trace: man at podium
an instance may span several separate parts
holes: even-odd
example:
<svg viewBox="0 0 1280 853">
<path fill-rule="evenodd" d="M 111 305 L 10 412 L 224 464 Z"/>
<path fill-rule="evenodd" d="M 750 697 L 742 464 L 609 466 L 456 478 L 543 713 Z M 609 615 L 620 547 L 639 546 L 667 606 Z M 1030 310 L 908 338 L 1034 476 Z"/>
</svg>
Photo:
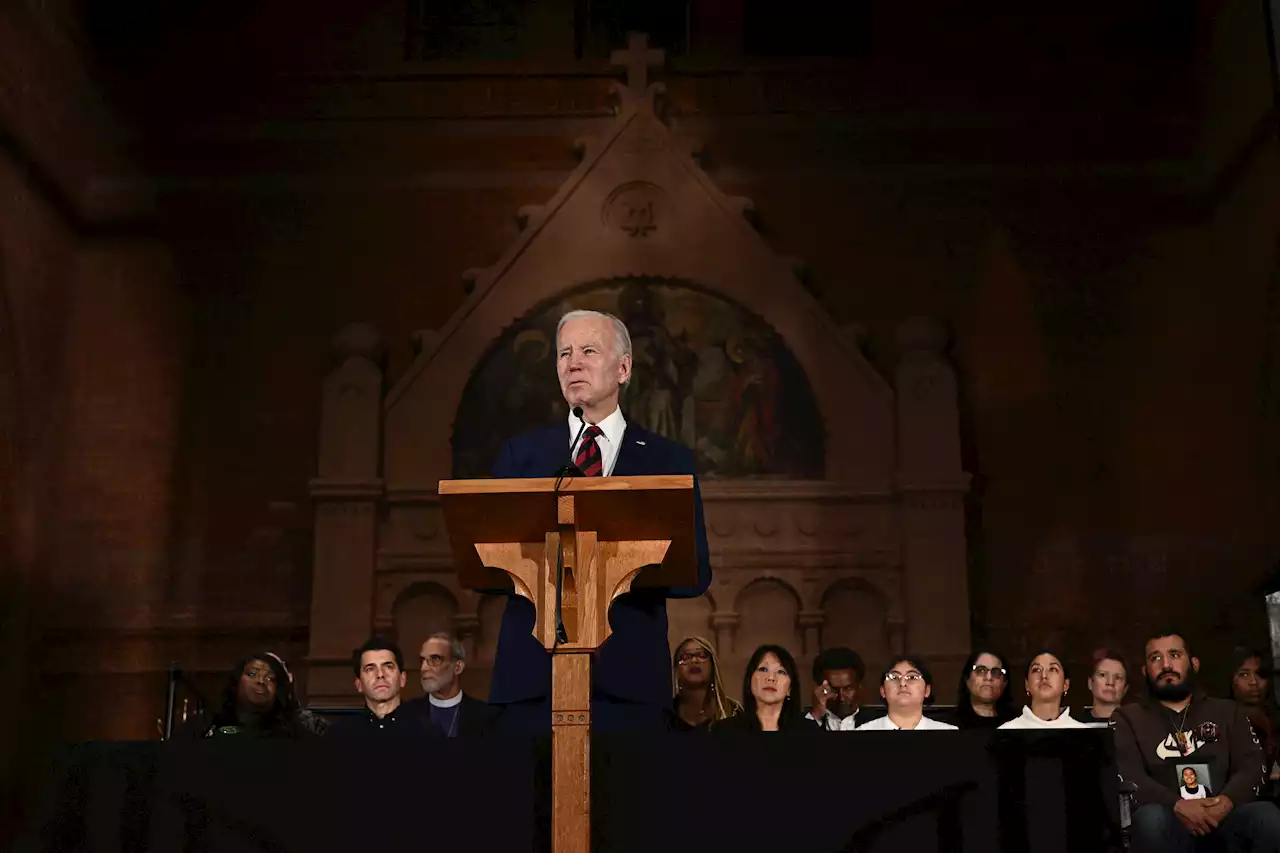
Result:
<svg viewBox="0 0 1280 853">
<path fill-rule="evenodd" d="M 568 411 L 567 422 L 506 441 L 492 470 L 495 478 L 552 478 L 571 463 L 585 476 L 695 474 L 691 450 L 627 422 L 619 405 L 621 389 L 631 378 L 632 348 L 629 330 L 616 316 L 593 311 L 570 311 L 560 319 L 557 331 L 557 373 Z M 671 681 L 666 598 L 698 597 L 710 586 L 711 572 L 700 497 L 695 479 L 694 492 L 697 562 L 697 584 L 686 588 L 636 589 L 614 600 L 609 616 L 613 633 L 599 649 L 593 662 L 592 729 L 598 732 L 654 731 L 666 728 L 671 700 Z M 535 608 L 529 600 L 512 594 L 508 599 L 501 624 L 489 701 L 502 710 L 503 729 L 512 734 L 547 734 L 551 728 L 551 656 L 533 635 Z"/>
</svg>

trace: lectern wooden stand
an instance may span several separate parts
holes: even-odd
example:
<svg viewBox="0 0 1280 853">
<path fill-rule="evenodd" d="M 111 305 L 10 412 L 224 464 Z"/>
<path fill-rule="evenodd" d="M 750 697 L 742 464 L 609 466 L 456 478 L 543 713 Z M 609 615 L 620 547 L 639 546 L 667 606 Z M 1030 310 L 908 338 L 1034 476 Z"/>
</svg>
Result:
<svg viewBox="0 0 1280 853">
<path fill-rule="evenodd" d="M 555 479 L 501 479 L 441 481 L 439 488 L 443 512 L 461 584 L 476 590 L 509 589 L 531 601 L 536 609 L 534 636 L 552 655 L 551 695 L 553 766 L 552 840 L 554 853 L 588 853 L 590 846 L 589 798 L 590 794 L 589 741 L 591 714 L 590 656 L 609 636 L 608 610 L 612 600 L 636 586 L 689 586 L 697 580 L 693 477 L 686 475 L 575 478 L 563 480 L 557 493 Z M 562 552 L 561 612 L 568 642 L 556 643 L 556 573 Z"/>
</svg>

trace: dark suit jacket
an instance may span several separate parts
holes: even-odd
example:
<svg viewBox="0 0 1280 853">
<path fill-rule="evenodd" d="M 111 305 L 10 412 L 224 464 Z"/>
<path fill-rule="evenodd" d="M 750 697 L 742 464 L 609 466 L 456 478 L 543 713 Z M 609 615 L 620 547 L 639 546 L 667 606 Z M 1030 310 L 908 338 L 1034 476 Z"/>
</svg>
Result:
<svg viewBox="0 0 1280 853">
<path fill-rule="evenodd" d="M 694 587 L 635 590 L 616 599 L 609 612 L 613 633 L 599 649 L 593 663 L 594 691 L 625 700 L 664 707 L 670 705 L 672 690 L 671 662 L 667 634 L 666 598 L 697 597 L 706 591 L 712 579 L 700 492 L 695 479 L 694 492 L 698 578 Z M 539 699 L 550 695 L 551 656 L 532 635 L 535 613 L 532 603 L 521 596 L 509 596 L 501 626 L 489 702 L 498 704 Z M 504 443 L 492 473 L 495 478 L 550 477 L 569 462 L 568 425 L 564 423 L 517 437 Z M 688 448 L 628 423 L 612 474 L 622 477 L 667 474 L 695 474 L 693 455 Z"/>
<path fill-rule="evenodd" d="M 457 737 L 469 738 L 487 735 L 497 730 L 498 720 L 498 711 L 487 703 L 464 693 L 459 709 Z M 405 703 L 404 706 L 416 714 L 429 721 L 430 717 L 430 707 L 429 697 L 423 696 Z"/>
</svg>

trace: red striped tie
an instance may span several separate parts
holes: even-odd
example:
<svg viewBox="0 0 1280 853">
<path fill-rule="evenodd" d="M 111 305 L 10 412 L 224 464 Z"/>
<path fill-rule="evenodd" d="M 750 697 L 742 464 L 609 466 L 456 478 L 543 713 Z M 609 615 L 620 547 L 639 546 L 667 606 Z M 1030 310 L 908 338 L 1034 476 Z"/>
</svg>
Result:
<svg viewBox="0 0 1280 853">
<path fill-rule="evenodd" d="M 585 430 L 575 458 L 575 466 L 587 477 L 601 476 L 603 472 L 603 457 L 596 438 L 602 434 L 602 430 L 596 425 L 591 425 Z"/>
</svg>

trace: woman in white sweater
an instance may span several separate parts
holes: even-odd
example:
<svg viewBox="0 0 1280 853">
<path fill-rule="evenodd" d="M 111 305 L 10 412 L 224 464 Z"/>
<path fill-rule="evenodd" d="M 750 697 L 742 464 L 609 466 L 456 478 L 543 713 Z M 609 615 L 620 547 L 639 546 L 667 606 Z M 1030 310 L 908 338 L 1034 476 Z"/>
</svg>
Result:
<svg viewBox="0 0 1280 853">
<path fill-rule="evenodd" d="M 1021 715 L 1000 726 L 1001 729 L 1081 729 L 1090 727 L 1070 717 L 1070 710 L 1063 703 L 1070 685 L 1065 666 L 1058 655 L 1050 651 L 1042 651 L 1031 659 L 1026 672 L 1025 685 L 1029 703 L 1024 707 Z"/>
</svg>

